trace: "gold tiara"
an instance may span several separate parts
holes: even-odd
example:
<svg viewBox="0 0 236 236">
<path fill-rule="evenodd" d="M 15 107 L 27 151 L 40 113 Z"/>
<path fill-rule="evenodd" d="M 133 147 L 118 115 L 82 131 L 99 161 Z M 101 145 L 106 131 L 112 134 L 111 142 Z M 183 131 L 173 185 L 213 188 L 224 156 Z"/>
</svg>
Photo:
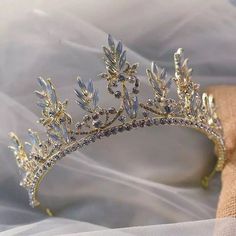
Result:
<svg viewBox="0 0 236 236">
<path fill-rule="evenodd" d="M 192 81 L 192 69 L 188 67 L 188 60 L 183 58 L 183 50 L 179 48 L 174 55 L 175 71 L 175 77 L 168 77 L 165 69 L 160 68 L 153 62 L 150 69 L 146 70 L 147 74 L 147 78 L 153 90 L 153 94 L 151 98 L 146 101 L 139 101 L 138 96 L 140 86 L 140 82 L 137 73 L 138 63 L 131 64 L 126 61 L 126 53 L 121 42 L 115 42 L 109 34 L 107 47 L 103 47 L 106 72 L 101 74 L 100 77 L 107 82 L 107 89 L 111 97 L 119 101 L 118 107 L 100 107 L 99 100 L 98 90 L 94 88 L 92 80 L 85 84 L 81 78 L 77 79 L 78 85 L 74 91 L 77 98 L 76 102 L 86 113 L 81 121 L 75 124 L 66 110 L 68 101 L 63 102 L 59 101 L 53 84 L 50 79 L 37 78 L 42 91 L 34 91 L 39 99 L 38 105 L 42 110 L 42 117 L 38 120 L 46 129 L 45 139 L 41 140 L 38 133 L 28 129 L 29 140 L 24 143 L 13 133 L 9 133 L 13 144 L 9 147 L 14 153 L 18 167 L 22 170 L 23 174 L 20 185 L 24 187 L 28 192 L 31 207 L 41 206 L 37 195 L 41 181 L 51 168 L 61 159 L 66 155 L 94 142 L 104 137 L 108 137 L 120 133 L 143 127 L 168 125 L 175 126 L 182 126 L 195 129 L 205 134 L 208 138 L 214 142 L 217 159 L 217 163 L 212 172 L 208 176 L 203 178 L 202 183 L 205 187 L 216 171 L 222 170 L 226 159 L 225 154 L 225 149 L 222 126 L 216 112 L 213 97 L 205 93 L 200 96 L 199 85 Z M 177 98 L 170 98 L 169 93 L 171 86 L 175 86 L 177 93 Z M 50 215 L 50 210 L 46 210 Z"/>
</svg>

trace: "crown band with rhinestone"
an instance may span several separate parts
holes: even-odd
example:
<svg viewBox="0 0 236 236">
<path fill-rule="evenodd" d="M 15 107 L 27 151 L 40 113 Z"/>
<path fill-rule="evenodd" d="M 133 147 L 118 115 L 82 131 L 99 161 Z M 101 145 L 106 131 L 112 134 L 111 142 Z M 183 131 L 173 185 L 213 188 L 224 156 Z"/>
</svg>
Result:
<svg viewBox="0 0 236 236">
<path fill-rule="evenodd" d="M 208 177 L 203 178 L 203 184 L 207 185 L 209 179 L 214 171 L 221 171 L 225 162 L 225 148 L 222 127 L 215 111 L 214 101 L 212 96 L 204 93 L 200 96 L 199 85 L 193 82 L 191 77 L 192 71 L 187 64 L 188 60 L 183 58 L 183 50 L 179 48 L 174 55 L 175 69 L 175 76 L 172 78 L 168 78 L 165 69 L 161 69 L 153 62 L 151 68 L 146 70 L 148 79 L 153 90 L 153 95 L 146 101 L 139 101 L 138 96 L 140 84 L 137 74 L 138 64 L 131 64 L 126 61 L 126 53 L 121 42 L 115 43 L 112 37 L 108 35 L 108 47 L 103 47 L 106 72 L 99 75 L 102 79 L 107 81 L 107 89 L 110 95 L 115 99 L 119 100 L 119 106 L 106 108 L 99 106 L 99 100 L 98 91 L 95 89 L 91 80 L 86 84 L 78 77 L 78 87 L 75 89 L 76 101 L 81 108 L 87 112 L 82 121 L 77 123 L 73 126 L 72 117 L 66 112 L 67 101 L 62 102 L 58 100 L 54 87 L 50 79 L 37 78 L 42 90 L 35 92 L 39 100 L 38 105 L 42 110 L 42 117 L 38 120 L 46 129 L 47 136 L 46 140 L 41 140 L 37 133 L 29 129 L 29 141 L 24 143 L 13 133 L 9 133 L 13 143 L 10 148 L 14 153 L 18 166 L 24 174 L 20 183 L 28 192 L 31 207 L 35 207 L 40 205 L 37 195 L 40 183 L 49 170 L 55 165 L 57 161 L 66 155 L 94 142 L 99 139 L 141 127 L 166 125 L 179 126 L 183 126 L 195 129 L 204 133 L 208 138 L 214 142 L 217 158 L 217 162 L 213 172 Z M 170 98 L 168 95 L 170 88 L 174 84 L 177 88 L 177 99 Z"/>
</svg>

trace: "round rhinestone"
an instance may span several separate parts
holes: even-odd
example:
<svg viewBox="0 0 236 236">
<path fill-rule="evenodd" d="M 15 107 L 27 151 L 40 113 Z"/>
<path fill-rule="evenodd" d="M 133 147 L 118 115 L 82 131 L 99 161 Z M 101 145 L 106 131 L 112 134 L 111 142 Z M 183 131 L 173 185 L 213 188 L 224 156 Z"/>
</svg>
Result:
<svg viewBox="0 0 236 236">
<path fill-rule="evenodd" d="M 129 131 L 133 128 L 132 127 L 130 124 L 127 124 L 125 127 L 126 130 Z"/>
<path fill-rule="evenodd" d="M 123 132 L 124 128 L 123 126 L 119 126 L 118 128 L 118 132 Z"/>
<path fill-rule="evenodd" d="M 137 123 L 136 120 L 133 120 L 132 125 L 135 129 L 137 127 Z"/>
<path fill-rule="evenodd" d="M 95 120 L 97 120 L 99 117 L 99 113 L 96 113 L 92 115 L 92 119 Z"/>
<path fill-rule="evenodd" d="M 160 119 L 160 124 L 164 125 L 166 122 L 167 121 L 163 118 Z"/>
<path fill-rule="evenodd" d="M 103 123 L 99 120 L 95 120 L 97 121 L 93 121 L 92 123 L 95 128 L 99 128 L 102 124 Z"/>
<path fill-rule="evenodd" d="M 122 97 L 121 96 L 121 92 L 120 91 L 116 91 L 115 93 L 115 97 L 118 98 Z"/>
<path fill-rule="evenodd" d="M 147 121 L 146 119 L 146 124 L 147 126 L 151 126 L 153 123 L 154 122 L 150 119 L 148 119 Z"/>
<path fill-rule="evenodd" d="M 108 112 L 111 114 L 116 114 L 116 109 L 113 107 L 112 107 L 108 109 Z"/>
<path fill-rule="evenodd" d="M 149 113 L 147 111 L 143 111 L 142 113 L 144 117 L 148 117 Z"/>
<path fill-rule="evenodd" d="M 140 127 L 144 127 L 145 123 L 145 122 L 146 121 L 142 120 L 138 122 L 138 124 Z"/>
</svg>

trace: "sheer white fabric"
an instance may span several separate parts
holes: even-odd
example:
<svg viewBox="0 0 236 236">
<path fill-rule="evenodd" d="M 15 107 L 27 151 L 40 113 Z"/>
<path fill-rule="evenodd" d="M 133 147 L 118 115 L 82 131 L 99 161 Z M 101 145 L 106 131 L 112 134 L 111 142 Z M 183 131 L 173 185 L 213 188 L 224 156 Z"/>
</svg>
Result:
<svg viewBox="0 0 236 236">
<path fill-rule="evenodd" d="M 215 178 L 208 190 L 203 190 L 199 184 L 201 177 L 208 173 L 213 166 L 214 158 L 212 145 L 205 137 L 193 131 L 175 128 L 146 128 L 100 141 L 65 158 L 49 173 L 41 187 L 40 197 L 43 203 L 53 209 L 57 217 L 49 218 L 37 210 L 29 208 L 26 193 L 18 184 L 19 176 L 15 161 L 7 147 L 9 143 L 8 132 L 13 131 L 25 138 L 28 127 L 43 133 L 42 127 L 35 122 L 41 114 L 35 105 L 36 99 L 32 93 L 37 87 L 35 77 L 40 76 L 53 78 L 59 97 L 70 101 L 69 110 L 75 120 L 82 117 L 81 109 L 74 103 L 73 89 L 76 85 L 76 78 L 79 74 L 85 81 L 92 77 L 100 91 L 101 103 L 105 106 L 112 105 L 111 97 L 106 93 L 105 82 L 100 80 L 96 75 L 105 70 L 100 47 L 106 43 L 107 32 L 124 41 L 127 47 L 129 61 L 141 63 L 139 73 L 143 90 L 141 97 L 151 96 L 145 76 L 145 68 L 149 66 L 151 60 L 157 60 L 160 65 L 173 72 L 173 53 L 179 47 L 183 47 L 195 72 L 194 78 L 204 86 L 218 83 L 231 84 L 235 83 L 236 67 L 236 27 L 235 23 L 236 9 L 234 1 L 190 1 L 186 0 L 158 1 L 114 1 L 102 0 L 58 1 L 2 0 L 0 4 L 0 27 L 1 31 L 0 44 L 0 146 L 0 235 L 146 235 L 212 235 L 216 229 L 224 229 L 225 235 L 234 235 L 235 225 L 234 219 L 214 220 L 220 187 L 219 176 Z"/>
</svg>

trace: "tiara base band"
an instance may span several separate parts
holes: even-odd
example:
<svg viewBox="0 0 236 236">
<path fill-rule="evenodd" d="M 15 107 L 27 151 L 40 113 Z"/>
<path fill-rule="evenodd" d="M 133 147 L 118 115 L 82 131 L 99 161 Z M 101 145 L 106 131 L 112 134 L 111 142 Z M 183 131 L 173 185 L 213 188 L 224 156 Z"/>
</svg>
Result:
<svg viewBox="0 0 236 236">
<path fill-rule="evenodd" d="M 135 120 L 129 123 L 124 124 L 111 127 L 104 130 L 99 131 L 99 130 L 95 133 L 87 136 L 77 141 L 75 141 L 61 148 L 62 149 L 47 159 L 47 161 L 42 165 L 37 167 L 34 174 L 32 178 L 25 179 L 25 182 L 30 183 L 28 186 L 28 192 L 31 206 L 36 207 L 40 205 L 40 203 L 37 199 L 37 195 L 39 187 L 39 185 L 42 181 L 44 177 L 53 166 L 60 160 L 65 156 L 90 144 L 96 141 L 109 136 L 118 134 L 124 132 L 130 131 L 139 128 L 154 126 L 163 126 L 170 125 L 174 126 L 191 128 L 199 131 L 205 134 L 212 141 L 213 141 L 217 148 L 218 161 L 217 162 L 214 171 L 221 171 L 224 166 L 225 160 L 224 155 L 225 157 L 224 141 L 221 136 L 214 131 L 211 127 L 199 122 L 192 121 L 191 119 L 177 118 L 157 117 L 159 118 L 151 118 Z"/>
</svg>

